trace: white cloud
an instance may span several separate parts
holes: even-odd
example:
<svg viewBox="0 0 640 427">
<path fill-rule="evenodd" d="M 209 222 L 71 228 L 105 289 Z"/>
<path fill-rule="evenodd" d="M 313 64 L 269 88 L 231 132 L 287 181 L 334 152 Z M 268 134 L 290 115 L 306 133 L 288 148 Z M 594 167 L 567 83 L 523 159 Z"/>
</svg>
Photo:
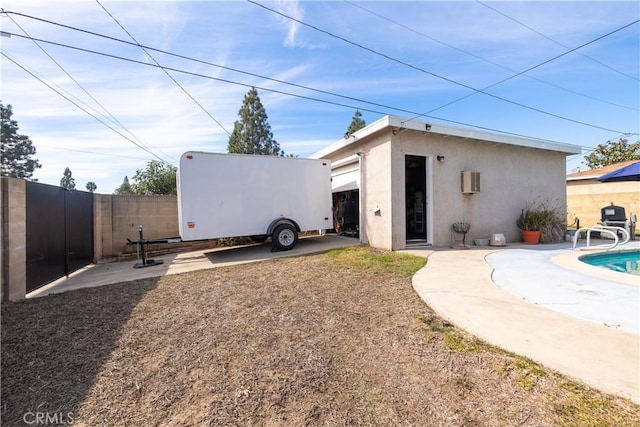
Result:
<svg viewBox="0 0 640 427">
<path fill-rule="evenodd" d="M 142 44 L 249 72 L 353 97 L 419 112 L 445 104 L 470 91 L 381 57 L 281 17 L 248 2 L 206 1 L 118 2 L 100 0 Z M 93 96 L 155 152 L 176 159 L 186 150 L 226 151 L 228 135 L 159 69 L 49 45 L 43 45 Z M 113 132 L 3 58 L 1 100 L 12 105 L 22 133 L 29 135 L 38 149 L 37 156 L 44 165 L 35 176 L 57 185 L 65 166 L 69 166 L 77 180 L 95 180 L 99 191 L 109 192 L 154 158 Z M 385 109 L 360 102 L 336 97 L 154 52 L 154 57 L 163 65 L 247 85 L 234 84 L 176 72 L 170 72 L 209 113 L 231 131 L 244 96 L 251 85 L 350 105 L 340 107 L 258 89 L 276 138 L 287 153 L 312 153 L 342 137 L 355 108 Z M 355 3 L 439 40 L 519 70 L 563 52 L 562 48 L 479 4 L 467 2 L 388 2 Z M 292 2 L 279 2 L 276 7 L 284 13 L 431 72 L 480 89 L 511 74 L 507 71 L 435 42 L 343 2 Z M 581 44 L 634 19 L 640 7 L 634 2 L 497 2 L 490 5 L 571 47 Z M 567 142 L 595 144 L 617 136 L 544 116 L 477 95 L 439 112 L 445 118 Z M 578 119 L 637 132 L 637 111 L 625 111 L 582 98 L 519 77 L 496 89 L 502 96 Z M 535 75 L 575 90 L 638 107 L 637 82 L 592 64 L 587 65 L 575 54 L 536 70 Z M 126 40 L 127 36 L 94 1 L 31 1 L 6 0 L 2 7 Z M 35 37 L 149 62 L 141 49 L 17 16 L 16 20 Z M 24 65 L 93 106 L 93 102 L 28 39 L 2 38 L 2 49 Z M 632 75 L 638 75 L 638 43 L 634 27 L 626 37 L 609 37 L 587 51 Z M 3 31 L 20 32 L 7 17 L 2 17 Z M 369 123 L 380 115 L 363 111 Z"/>
</svg>

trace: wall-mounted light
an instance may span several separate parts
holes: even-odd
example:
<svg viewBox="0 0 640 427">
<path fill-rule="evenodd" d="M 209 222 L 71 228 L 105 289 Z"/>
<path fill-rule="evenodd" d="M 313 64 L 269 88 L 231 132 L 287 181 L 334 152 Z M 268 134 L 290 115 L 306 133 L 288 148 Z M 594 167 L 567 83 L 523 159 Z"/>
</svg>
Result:
<svg viewBox="0 0 640 427">
<path fill-rule="evenodd" d="M 443 163 L 445 162 L 445 156 L 441 155 L 438 155 L 436 158 L 438 162 Z"/>
<path fill-rule="evenodd" d="M 431 126 L 430 124 L 426 124 L 425 127 L 426 131 L 430 131 L 431 127 Z"/>
</svg>

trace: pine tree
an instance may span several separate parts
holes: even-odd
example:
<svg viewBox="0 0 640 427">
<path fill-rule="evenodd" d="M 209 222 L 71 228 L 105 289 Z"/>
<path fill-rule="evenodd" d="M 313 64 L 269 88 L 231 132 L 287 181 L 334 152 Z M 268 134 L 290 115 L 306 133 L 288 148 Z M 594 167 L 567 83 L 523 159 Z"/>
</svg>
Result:
<svg viewBox="0 0 640 427">
<path fill-rule="evenodd" d="M 349 137 L 350 136 L 357 131 L 365 127 L 366 125 L 365 121 L 362 119 L 362 115 L 359 110 L 360 109 L 357 109 L 354 114 L 354 115 L 345 135 L 345 137 Z"/>
<path fill-rule="evenodd" d="M 75 190 L 75 181 L 73 177 L 72 178 L 72 173 L 68 166 L 66 167 L 62 178 L 60 182 L 60 186 L 68 190 Z"/>
<path fill-rule="evenodd" d="M 135 194 L 129 182 L 128 176 L 125 176 L 122 184 L 116 189 L 115 188 L 114 194 L 119 195 L 131 195 Z"/>
<path fill-rule="evenodd" d="M 266 112 L 261 102 L 256 89 L 252 87 L 244 98 L 243 103 L 238 113 L 239 119 L 234 124 L 234 128 L 228 143 L 228 153 L 272 155 L 283 156 L 284 154 L 276 140 L 273 137 Z"/>
<path fill-rule="evenodd" d="M 18 122 L 12 119 L 13 114 L 11 105 L 4 106 L 0 102 L 1 124 L 0 147 L 0 161 L 1 159 L 0 175 L 5 176 L 30 180 L 36 168 L 40 168 L 41 164 L 35 159 L 30 158 L 36 153 L 36 149 L 27 135 L 18 135 Z"/>
</svg>

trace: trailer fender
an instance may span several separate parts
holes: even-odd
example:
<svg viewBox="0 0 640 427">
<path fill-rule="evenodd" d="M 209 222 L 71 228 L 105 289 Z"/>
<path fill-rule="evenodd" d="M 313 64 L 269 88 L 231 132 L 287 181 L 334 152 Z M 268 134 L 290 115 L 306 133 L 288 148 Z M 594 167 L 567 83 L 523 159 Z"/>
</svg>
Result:
<svg viewBox="0 0 640 427">
<path fill-rule="evenodd" d="M 299 226 L 294 220 L 287 218 L 282 217 L 276 219 L 271 222 L 267 229 L 266 235 L 271 236 L 275 230 L 279 225 L 286 224 L 293 225 L 293 226 L 297 232 L 301 231 Z"/>
</svg>

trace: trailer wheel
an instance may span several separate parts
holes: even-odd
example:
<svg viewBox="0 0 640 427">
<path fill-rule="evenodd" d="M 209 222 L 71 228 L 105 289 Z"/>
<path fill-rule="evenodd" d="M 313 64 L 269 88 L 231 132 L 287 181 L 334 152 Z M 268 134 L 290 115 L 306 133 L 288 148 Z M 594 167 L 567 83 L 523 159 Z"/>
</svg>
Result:
<svg viewBox="0 0 640 427">
<path fill-rule="evenodd" d="M 293 225 L 289 224 L 282 224 L 277 227 L 273 233 L 272 237 L 272 241 L 275 248 L 282 251 L 286 251 L 292 249 L 296 244 L 298 239 L 298 235 L 296 230 Z"/>
</svg>

